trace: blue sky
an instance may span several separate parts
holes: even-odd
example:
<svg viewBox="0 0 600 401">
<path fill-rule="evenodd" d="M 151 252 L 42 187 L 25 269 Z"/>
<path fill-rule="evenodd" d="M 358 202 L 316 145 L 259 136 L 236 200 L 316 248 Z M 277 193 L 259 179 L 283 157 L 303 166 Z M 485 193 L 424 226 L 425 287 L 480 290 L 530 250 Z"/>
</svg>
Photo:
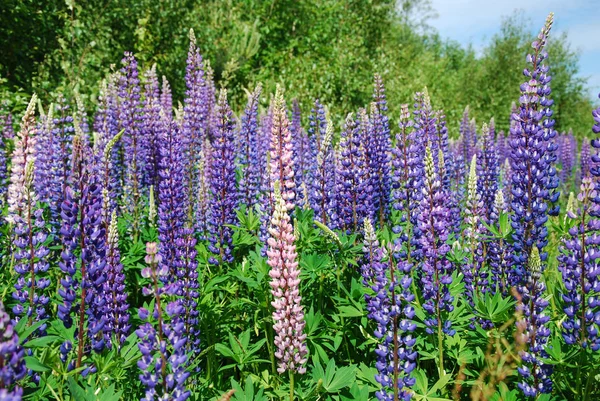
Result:
<svg viewBox="0 0 600 401">
<path fill-rule="evenodd" d="M 596 99 L 600 89 L 600 0 L 494 0 L 490 1 L 472 0 L 431 0 L 433 7 L 438 14 L 437 18 L 431 19 L 428 23 L 438 30 L 441 36 L 455 40 L 464 45 L 472 44 L 475 49 L 481 49 L 500 28 L 503 17 L 512 15 L 515 10 L 521 10 L 530 23 L 532 32 L 538 32 L 550 11 L 555 13 L 554 33 L 561 33 L 566 32 L 572 47 L 580 52 L 580 75 L 588 78 L 588 85 L 590 89 L 590 97 Z"/>
</svg>

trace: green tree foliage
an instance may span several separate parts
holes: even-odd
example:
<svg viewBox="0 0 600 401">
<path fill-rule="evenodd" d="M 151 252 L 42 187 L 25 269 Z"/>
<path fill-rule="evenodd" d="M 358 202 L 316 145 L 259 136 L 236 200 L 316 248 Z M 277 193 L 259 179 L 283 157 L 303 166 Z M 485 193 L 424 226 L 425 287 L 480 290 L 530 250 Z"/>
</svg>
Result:
<svg viewBox="0 0 600 401">
<path fill-rule="evenodd" d="M 110 0 L 23 1 L 7 0 L 0 5 L 0 92 L 37 92 L 43 100 L 51 100 L 59 91 L 69 96 L 77 91 L 88 102 L 93 101 L 100 82 L 110 65 L 117 69 L 124 50 L 133 50 L 144 68 L 154 64 L 171 82 L 176 99 L 182 100 L 189 27 L 194 29 L 205 58 L 210 62 L 219 85 L 228 87 L 233 102 L 239 108 L 245 100 L 245 89 L 261 81 L 267 94 L 273 92 L 277 83 L 284 84 L 289 97 L 297 97 L 306 111 L 316 96 L 329 105 L 333 116 L 340 122 L 344 114 L 370 102 L 372 74 L 379 72 L 386 83 L 392 116 L 397 114 L 402 103 L 412 103 L 412 94 L 426 86 L 438 103 L 436 107 L 444 109 L 454 137 L 464 106 L 470 105 L 474 116 L 483 122 L 494 115 L 499 129 L 507 130 L 511 103 L 518 98 L 518 85 L 522 78 L 520 69 L 532 38 L 528 28 L 534 24 L 516 14 L 504 20 L 502 28 L 479 53 L 443 38 L 427 27 L 427 21 L 435 13 L 428 0 L 324 0 L 209 0 L 200 2 L 188 0 Z M 570 47 L 567 36 L 555 36 L 549 47 L 558 130 L 573 129 L 576 135 L 586 132 L 591 104 L 585 93 L 585 81 L 578 77 L 578 54 Z M 23 107 L 14 100 L 13 108 Z"/>
</svg>

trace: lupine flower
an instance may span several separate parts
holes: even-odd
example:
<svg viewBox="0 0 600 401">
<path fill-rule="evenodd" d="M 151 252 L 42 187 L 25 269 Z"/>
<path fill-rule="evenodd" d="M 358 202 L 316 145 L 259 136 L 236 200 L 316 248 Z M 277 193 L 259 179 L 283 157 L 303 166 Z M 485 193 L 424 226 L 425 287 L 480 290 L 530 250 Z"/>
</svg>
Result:
<svg viewBox="0 0 600 401">
<path fill-rule="evenodd" d="M 451 321 L 445 319 L 444 314 L 453 310 L 453 298 L 449 292 L 449 287 L 452 282 L 452 266 L 446 257 L 451 248 L 446 242 L 450 231 L 449 218 L 450 218 L 440 180 L 436 171 L 430 146 L 426 150 L 424 165 L 425 169 L 424 184 L 422 188 L 422 198 L 418 215 L 418 226 L 421 232 L 420 241 L 423 252 L 423 260 L 421 266 L 423 274 L 421 280 L 424 301 L 423 308 L 431 316 L 425 319 L 426 331 L 430 334 L 437 332 L 440 337 L 442 332 L 452 336 L 455 332 L 451 327 Z M 442 343 L 439 352 L 443 355 Z"/>
<path fill-rule="evenodd" d="M 493 118 L 489 127 L 485 124 L 482 126 L 480 146 L 477 150 L 477 190 L 483 203 L 482 216 L 485 222 L 489 222 L 491 212 L 498 187 L 499 171 L 497 151 L 495 145 L 494 137 Z"/>
<path fill-rule="evenodd" d="M 275 355 L 279 362 L 277 371 L 281 374 L 287 371 L 302 374 L 306 372 L 307 353 L 304 315 L 299 290 L 300 280 L 294 233 L 288 212 L 287 203 L 282 197 L 278 181 L 274 189 L 274 201 L 275 205 L 269 230 L 270 238 L 268 239 L 267 262 L 271 268 L 269 275 L 271 279 L 271 292 L 274 298 L 272 304 L 275 309 L 273 315 L 276 348 Z"/>
<path fill-rule="evenodd" d="M 591 148 L 590 141 L 584 138 L 582 142 L 580 154 L 580 164 L 579 183 L 586 177 L 590 177 L 591 155 Z"/>
<path fill-rule="evenodd" d="M 240 138 L 241 145 L 239 151 L 239 157 L 238 164 L 240 165 L 241 173 L 239 184 L 239 200 L 246 205 L 249 210 L 258 202 L 258 197 L 260 190 L 260 176 L 262 173 L 262 167 L 260 163 L 260 158 L 258 154 L 259 140 L 258 115 L 258 108 L 260 97 L 262 90 L 260 83 L 248 97 L 248 102 L 241 120 Z"/>
<path fill-rule="evenodd" d="M 186 165 L 186 179 L 190 189 L 189 194 L 189 207 L 193 207 L 196 212 L 198 206 L 195 202 L 197 198 L 195 183 L 197 182 L 199 175 L 198 169 L 200 150 L 203 146 L 205 138 L 208 136 L 209 122 L 209 118 L 212 108 L 206 92 L 207 88 L 208 80 L 205 73 L 204 63 L 196 42 L 194 31 L 191 28 L 189 33 L 190 43 L 186 66 L 186 74 L 185 78 L 186 86 L 186 95 L 184 101 L 184 107 L 182 127 L 183 129 L 184 146 Z"/>
<path fill-rule="evenodd" d="M 18 336 L 14 329 L 14 324 L 5 310 L 2 302 L 0 300 L 0 400 L 11 401 L 20 401 L 23 394 L 23 389 L 15 383 L 24 378 L 27 372 L 24 359 L 24 350 L 20 344 Z"/>
<path fill-rule="evenodd" d="M 363 153 L 364 149 L 361 145 L 361 139 L 359 123 L 350 113 L 346 118 L 345 126 L 341 134 L 339 158 L 338 157 L 336 176 L 336 201 L 338 225 L 349 232 L 353 231 L 359 228 L 363 221 L 366 215 L 366 206 L 362 200 L 365 189 L 364 175 L 367 173 Z"/>
<path fill-rule="evenodd" d="M 130 329 L 127 297 L 127 293 L 125 287 L 125 276 L 120 254 L 116 211 L 113 210 L 110 221 L 107 237 L 106 262 L 106 267 L 103 273 L 106 276 L 103 287 L 103 291 L 106 296 L 106 302 L 102 311 L 104 316 L 105 326 L 104 330 L 106 343 L 110 348 L 114 336 L 119 344 L 123 344 L 126 339 Z"/>
<path fill-rule="evenodd" d="M 492 292 L 498 291 L 505 296 L 509 293 L 509 273 L 512 263 L 512 259 L 510 245 L 501 238 L 492 238 L 487 245 L 487 257 L 490 268 L 491 276 L 490 284 Z M 489 224 L 499 230 L 500 218 L 501 215 L 507 215 L 508 211 L 508 206 L 504 198 L 504 192 L 501 190 L 497 190 L 493 206 L 490 215 Z"/>
<path fill-rule="evenodd" d="M 217 109 L 218 120 L 212 139 L 212 153 L 209 167 L 210 193 L 211 199 L 208 226 L 210 244 L 208 249 L 212 254 L 210 260 L 211 264 L 228 263 L 233 262 L 232 247 L 232 228 L 228 225 L 234 225 L 237 220 L 235 211 L 238 203 L 236 184 L 235 161 L 234 126 L 233 115 L 227 101 L 227 90 L 221 89 Z"/>
<path fill-rule="evenodd" d="M 40 202 L 46 203 L 50 203 L 51 188 L 56 188 L 56 185 L 53 186 L 55 174 L 53 169 L 54 157 L 54 152 L 56 148 L 54 145 L 54 134 L 55 134 L 53 113 L 55 108 L 52 103 L 48 108 L 48 113 L 40 116 L 40 122 L 37 127 L 36 134 L 35 155 L 34 188 Z M 60 183 L 57 185 L 60 187 Z M 54 204 L 52 207 L 55 208 Z"/>
<path fill-rule="evenodd" d="M 0 207 L 2 207 L 4 203 L 4 199 L 6 191 L 7 177 L 8 172 L 7 165 L 7 160 L 6 147 L 3 139 L 0 135 Z"/>
<path fill-rule="evenodd" d="M 505 133 L 503 131 L 499 131 L 496 133 L 495 144 L 496 148 L 496 152 L 498 156 L 498 165 L 503 165 L 508 156 L 509 150 L 507 145 Z"/>
<path fill-rule="evenodd" d="M 286 110 L 285 101 L 281 90 L 278 86 L 273 103 L 272 109 L 273 111 L 269 158 L 270 183 L 279 182 L 281 198 L 285 201 L 288 212 L 292 212 L 294 208 L 295 188 L 292 139 Z"/>
<path fill-rule="evenodd" d="M 484 203 L 478 190 L 477 161 L 477 156 L 474 155 L 471 162 L 467 184 L 467 193 L 465 205 L 465 215 L 464 220 L 466 225 L 464 235 L 468 245 L 469 257 L 468 263 L 463 265 L 463 270 L 466 294 L 468 300 L 473 307 L 475 298 L 479 294 L 480 294 L 488 291 L 488 273 L 484 264 L 486 251 L 483 239 L 485 228 L 483 224 L 484 217 Z M 484 130 L 488 128 L 484 126 Z"/>
<path fill-rule="evenodd" d="M 374 377 L 381 387 L 376 393 L 377 400 L 411 400 L 412 393 L 407 389 L 415 385 L 415 379 L 409 376 L 416 366 L 417 351 L 412 350 L 417 340 L 412 334 L 417 327 L 412 320 L 415 314 L 414 309 L 410 303 L 414 301 L 415 296 L 411 292 L 412 277 L 410 277 L 412 264 L 408 263 L 396 263 L 392 256 L 392 252 L 387 252 L 387 263 L 385 250 L 379 246 L 374 230 L 369 218 L 365 218 L 363 257 L 361 267 L 364 283 L 373 291 L 374 295 L 365 294 L 367 305 L 368 317 L 376 322 L 377 327 L 374 333 L 379 342 L 376 351 L 376 367 L 379 373 Z"/>
<path fill-rule="evenodd" d="M 208 166 L 211 166 L 212 148 L 209 139 L 206 138 L 200 153 L 201 155 L 198 166 L 198 174 L 196 186 L 197 187 L 196 191 L 198 198 L 196 205 L 195 216 L 195 231 L 200 234 L 200 238 L 205 239 L 208 232 L 209 209 L 210 205 L 210 190 L 209 186 L 210 182 L 209 177 L 210 172 Z"/>
<path fill-rule="evenodd" d="M 560 141 L 560 148 L 559 157 L 561 165 L 561 169 L 559 178 L 561 183 L 566 187 L 570 187 L 571 183 L 570 181 L 571 179 L 576 158 L 576 149 L 577 143 L 573 136 L 571 130 L 568 134 L 564 134 L 559 137 Z"/>
<path fill-rule="evenodd" d="M 139 233 L 139 225 L 141 209 L 141 188 L 145 157 L 144 153 L 147 148 L 141 129 L 142 117 L 142 110 L 140 106 L 140 92 L 141 92 L 137 62 L 132 53 L 126 51 L 122 62 L 123 66 L 121 70 L 118 93 L 119 99 L 119 118 L 120 126 L 124 129 L 123 140 L 123 149 L 125 170 L 124 174 L 126 206 L 132 217 L 131 221 L 134 241 Z"/>
<path fill-rule="evenodd" d="M 371 131 L 368 140 L 363 141 L 365 148 L 365 152 L 370 153 L 368 158 L 369 162 L 369 172 L 373 186 L 373 192 L 371 197 L 371 201 L 376 211 L 380 226 L 386 221 L 389 214 L 390 195 L 391 185 L 391 140 L 388 116 L 387 115 L 387 104 L 383 82 L 380 76 L 376 74 L 374 80 L 374 87 L 373 100 L 370 119 Z"/>
<path fill-rule="evenodd" d="M 296 202 L 299 207 L 304 207 L 308 200 L 304 198 L 304 192 L 308 185 L 310 169 L 314 162 L 313 157 L 310 147 L 310 140 L 308 135 L 301 125 L 301 111 L 297 100 L 292 100 L 292 115 L 290 129 L 292 136 L 293 152 L 293 156 L 295 171 L 294 175 L 296 184 Z"/>
<path fill-rule="evenodd" d="M 596 220 L 589 220 L 590 211 L 597 214 L 597 205 L 592 202 L 597 196 L 595 185 L 590 177 L 585 177 L 581 185 L 581 190 L 577 198 L 581 206 L 578 212 L 571 204 L 568 209 L 566 217 L 574 223 L 569 230 L 569 236 L 564 238 L 559 257 L 559 265 L 566 291 L 562 295 L 566 320 L 562 325 L 562 333 L 566 343 L 570 345 L 577 344 L 582 347 L 596 351 L 600 349 L 600 341 L 598 334 L 600 315 L 600 305 L 596 299 L 600 290 L 599 268 L 596 262 L 596 250 L 600 242 L 596 234 L 598 229 Z"/>
<path fill-rule="evenodd" d="M 330 216 L 334 213 L 335 198 L 334 200 L 335 182 L 335 161 L 332 143 L 333 137 L 333 127 L 330 121 L 326 120 L 324 108 L 318 100 L 315 100 L 315 107 L 311 116 L 309 133 L 312 134 L 313 141 L 318 148 L 316 154 L 316 162 L 311 174 L 310 204 L 315 213 L 315 219 L 326 225 L 330 223 Z"/>
<path fill-rule="evenodd" d="M 160 144 L 158 136 L 162 122 L 161 117 L 162 107 L 160 101 L 159 87 L 158 78 L 156 72 L 156 65 L 154 65 L 144 73 L 145 82 L 143 92 L 143 100 L 141 104 L 142 110 L 142 118 L 140 124 L 140 137 L 143 138 L 142 144 L 145 148 L 142 153 L 144 157 L 143 165 L 144 169 L 142 176 L 142 185 L 148 187 L 152 185 L 158 187 L 159 150 Z"/>
<path fill-rule="evenodd" d="M 171 282 L 175 281 L 177 268 L 176 244 L 179 239 L 187 217 L 187 210 L 185 206 L 188 199 L 185 178 L 185 162 L 183 148 L 184 142 L 181 131 L 175 122 L 169 123 L 163 120 L 159 129 L 158 136 L 160 143 L 160 156 L 158 196 L 158 237 L 160 241 L 161 268 L 166 268 L 170 272 L 166 278 Z"/>
<path fill-rule="evenodd" d="M 542 261 L 547 259 L 543 249 L 547 243 L 547 229 L 545 225 L 549 214 L 555 213 L 556 209 L 552 204 L 558 199 L 558 193 L 554 193 L 557 184 L 554 180 L 556 173 L 552 164 L 555 146 L 552 141 L 556 133 L 552 128 L 554 122 L 550 119 L 552 114 L 550 107 L 553 101 L 548 98 L 550 93 L 548 67 L 543 64 L 548 55 L 544 49 L 547 37 L 552 24 L 553 15 L 550 14 L 544 27 L 533 45 L 534 53 L 527 56 L 527 60 L 536 70 L 525 69 L 524 74 L 529 80 L 521 86 L 522 94 L 518 111 L 512 116 L 514 123 L 511 129 L 511 190 L 513 198 L 511 203 L 513 235 L 513 254 L 515 270 L 515 283 L 528 283 L 527 260 L 533 246 L 538 247 Z"/>
<path fill-rule="evenodd" d="M 423 183 L 423 158 L 424 144 L 421 138 L 417 136 L 417 131 L 412 129 L 413 125 L 409 112 L 408 105 L 402 105 L 399 124 L 400 130 L 396 137 L 396 146 L 393 159 L 394 174 L 393 181 L 393 208 L 401 213 L 399 224 L 393 228 L 395 233 L 400 234 L 399 240 L 406 244 L 406 254 L 400 259 L 413 260 L 417 253 L 419 231 L 417 221 L 417 214 L 421 199 L 421 190 Z"/>
<path fill-rule="evenodd" d="M 24 115 L 20 129 L 16 137 L 15 148 L 12 157 L 12 165 L 10 182 L 8 190 L 8 212 L 7 221 L 12 225 L 13 241 L 15 249 L 13 253 L 15 271 L 18 275 L 13 298 L 18 302 L 13 308 L 13 313 L 20 318 L 27 318 L 29 324 L 47 317 L 50 298 L 46 293 L 50 285 L 50 280 L 46 275 L 49 265 L 46 259 L 50 251 L 44 244 L 47 238 L 43 216 L 43 210 L 36 207 L 37 197 L 33 189 L 33 172 L 35 160 L 34 152 L 36 143 L 33 134 L 35 127 L 35 119 L 34 114 L 37 97 L 33 95 Z M 40 334 L 44 333 L 47 325 L 43 324 L 38 330 Z"/>
<path fill-rule="evenodd" d="M 169 281 L 165 278 L 169 273 L 167 268 L 161 266 L 161 257 L 156 243 L 147 243 L 145 261 L 149 265 L 142 270 L 142 277 L 150 280 L 150 285 L 142 290 L 145 295 L 152 295 L 155 301 L 151 319 L 156 322 L 156 327 L 149 321 L 145 322 L 135 331 L 139 339 L 138 347 L 143 355 L 137 364 L 142 372 L 139 377 L 145 388 L 145 395 L 142 401 L 166 400 L 183 401 L 189 399 L 190 393 L 185 387 L 185 382 L 190 374 L 184 370 L 187 363 L 185 329 L 184 316 L 184 308 L 179 300 L 169 302 L 163 311 L 164 295 L 171 294 L 174 290 L 172 286 L 162 286 L 161 282 Z M 148 320 L 151 312 L 141 307 L 138 313 L 141 320 Z"/>
<path fill-rule="evenodd" d="M 473 127 L 469 119 L 469 106 L 467 106 L 464 111 L 462 119 L 460 123 L 460 132 L 461 142 L 460 152 L 462 156 L 462 159 L 465 164 L 469 162 L 476 153 L 476 149 L 477 139 L 476 132 Z"/>
<path fill-rule="evenodd" d="M 0 125 L 0 129 L 2 134 L 1 137 L 6 140 L 7 139 L 13 139 L 15 135 L 14 136 L 13 120 L 12 113 L 8 112 L 4 115 L 4 117 Z"/>
<path fill-rule="evenodd" d="M 162 76 L 162 83 L 160 95 L 160 103 L 163 113 L 166 118 L 171 119 L 172 113 L 173 111 L 172 96 L 170 84 L 165 76 Z"/>
<path fill-rule="evenodd" d="M 542 263 L 537 246 L 534 245 L 528 260 L 528 268 L 530 273 L 526 284 L 519 288 L 524 302 L 519 304 L 526 326 L 524 334 L 526 335 L 528 348 L 521 352 L 522 365 L 517 369 L 523 380 L 517 384 L 526 397 L 535 397 L 542 393 L 550 393 L 552 389 L 552 382 L 550 376 L 552 372 L 552 366 L 543 362 L 542 358 L 549 357 L 545 350 L 550 332 L 547 324 L 551 318 L 545 315 L 544 311 L 548 305 L 548 301 L 544 297 L 545 285 L 542 275 Z"/>
</svg>

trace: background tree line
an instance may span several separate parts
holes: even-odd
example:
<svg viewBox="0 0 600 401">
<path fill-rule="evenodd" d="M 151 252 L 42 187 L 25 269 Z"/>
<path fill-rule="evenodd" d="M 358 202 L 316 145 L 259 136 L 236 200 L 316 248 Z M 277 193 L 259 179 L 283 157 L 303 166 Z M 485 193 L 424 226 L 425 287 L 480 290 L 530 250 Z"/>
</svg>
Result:
<svg viewBox="0 0 600 401">
<path fill-rule="evenodd" d="M 60 93 L 68 97 L 78 92 L 91 107 L 108 66 L 117 71 L 124 50 L 132 50 L 145 69 L 156 63 L 159 73 L 166 76 L 173 87 L 175 99 L 182 99 L 185 91 L 184 80 L 189 28 L 193 28 L 205 58 L 211 62 L 217 84 L 229 88 L 232 101 L 239 109 L 246 100 L 245 89 L 252 88 L 256 82 L 262 82 L 266 93 L 273 93 L 277 82 L 285 86 L 287 99 L 298 98 L 304 111 L 308 112 L 315 97 L 328 105 L 334 118 L 341 122 L 344 114 L 369 104 L 374 73 L 382 74 L 386 87 L 393 121 L 402 103 L 412 103 L 413 93 L 427 86 L 436 107 L 445 109 L 451 136 L 456 136 L 464 106 L 469 105 L 479 124 L 494 116 L 498 129 L 507 130 L 511 103 L 518 99 L 524 59 L 531 39 L 529 24 L 540 25 L 545 17 L 540 14 L 539 21 L 526 21 L 517 14 L 505 19 L 500 31 L 480 53 L 442 37 L 426 25 L 433 11 L 426 0 L 205 0 L 85 0 L 4 0 L 0 5 L 0 98 L 4 99 L 4 107 L 19 113 L 31 92 L 37 92 L 43 101 L 51 101 Z M 590 125 L 592 104 L 586 93 L 585 81 L 578 76 L 578 55 L 570 46 L 567 37 L 554 35 L 549 47 L 555 113 L 558 131 L 573 129 L 576 136 L 586 135 Z"/>
</svg>

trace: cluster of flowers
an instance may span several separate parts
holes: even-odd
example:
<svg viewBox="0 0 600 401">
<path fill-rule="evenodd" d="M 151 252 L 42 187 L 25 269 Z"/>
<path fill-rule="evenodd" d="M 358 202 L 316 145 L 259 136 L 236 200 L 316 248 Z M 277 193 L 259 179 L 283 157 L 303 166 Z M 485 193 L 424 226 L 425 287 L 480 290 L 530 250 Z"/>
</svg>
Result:
<svg viewBox="0 0 600 401">
<path fill-rule="evenodd" d="M 190 394 L 185 385 L 195 358 L 200 355 L 198 306 L 199 290 L 196 242 L 206 240 L 210 264 L 226 270 L 234 261 L 233 230 L 240 205 L 258 212 L 271 278 L 273 315 L 279 372 L 304 373 L 308 356 L 293 219 L 295 207 L 312 208 L 317 222 L 344 232 L 364 232 L 364 256 L 361 267 L 369 316 L 376 324 L 378 400 L 410 399 L 417 359 L 414 304 L 418 298 L 425 312 L 425 332 L 438 340 L 440 374 L 444 374 L 444 340 L 456 334 L 449 317 L 457 302 L 451 292 L 453 281 L 461 274 L 470 306 L 482 293 L 507 293 L 514 285 L 522 298 L 524 326 L 528 345 L 522 356 L 520 389 L 529 397 L 552 391 L 551 368 L 545 361 L 548 335 L 544 279 L 548 216 L 557 215 L 559 178 L 565 190 L 576 180 L 582 189 L 568 211 L 568 236 L 563 242 L 559 263 L 565 286 L 565 320 L 562 327 L 566 343 L 600 350 L 597 255 L 600 199 L 597 183 L 600 170 L 600 139 L 582 144 L 579 174 L 575 173 L 577 143 L 572 133 L 559 135 L 553 128 L 550 80 L 545 44 L 553 22 L 551 14 L 532 47 L 518 105 L 513 106 L 509 136 L 496 131 L 493 119 L 479 130 L 466 108 L 460 127 L 461 139 L 450 142 L 443 111 L 434 109 L 427 90 L 416 94 L 411 114 L 410 105 L 401 105 L 398 133 L 392 141 L 384 83 L 375 75 L 373 103 L 348 116 L 339 136 L 324 104 L 315 100 L 307 130 L 302 129 L 300 107 L 295 101 L 290 112 L 279 87 L 264 114 L 260 115 L 261 85 L 249 94 L 247 105 L 238 123 L 228 103 L 227 90 L 216 92 L 210 67 L 200 53 L 192 30 L 187 63 L 185 100 L 175 112 L 167 79 L 159 83 L 155 66 L 140 74 L 135 56 L 126 52 L 121 70 L 103 81 L 92 133 L 80 101 L 73 112 L 63 98 L 35 118 L 36 97 L 32 97 L 16 136 L 9 118 L 3 118 L 3 138 L 15 138 L 12 154 L 0 139 L 0 202 L 7 202 L 16 272 L 14 319 L 27 319 L 29 325 L 52 314 L 50 288 L 59 287 L 56 315 L 67 328 L 75 327 L 75 342 L 61 345 L 61 360 L 84 375 L 95 370 L 86 355 L 122 345 L 131 331 L 125 278 L 119 250 L 118 221 L 119 217 L 137 242 L 147 207 L 152 224 L 155 214 L 158 243 L 147 243 L 144 296 L 153 299 L 153 310 L 142 308 L 137 312 L 144 323 L 136 329 L 142 358 L 138 364 L 146 400 L 165 399 L 186 400 Z M 0 305 L 0 360 L 11 361 L 0 377 L 0 383 L 19 397 L 20 390 L 13 384 L 23 376 L 22 352 L 14 335 L 12 323 Z M 510 218 L 513 238 L 490 238 L 489 229 Z M 378 240 L 376 227 L 392 226 L 392 241 Z M 51 283 L 48 270 L 52 261 L 59 261 L 59 283 Z M 594 133 L 600 133 L 600 109 L 594 112 Z M 47 328 L 44 323 L 31 336 L 44 336 Z M 489 328 L 492 322 L 474 320 L 471 324 Z M 465 242 L 449 245 L 463 233 Z M 44 220 L 44 204 L 48 207 L 48 226 Z"/>
</svg>

